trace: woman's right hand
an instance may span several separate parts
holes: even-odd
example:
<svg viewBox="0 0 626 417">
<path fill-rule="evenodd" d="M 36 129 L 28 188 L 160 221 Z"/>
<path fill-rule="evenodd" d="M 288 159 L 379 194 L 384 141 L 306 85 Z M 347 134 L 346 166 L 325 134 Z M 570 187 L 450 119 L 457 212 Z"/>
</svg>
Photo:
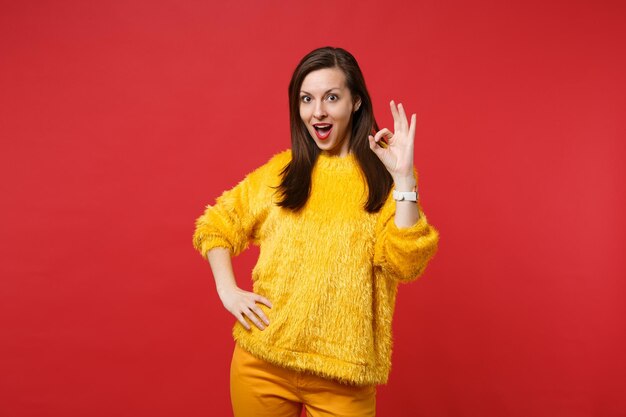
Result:
<svg viewBox="0 0 626 417">
<path fill-rule="evenodd" d="M 219 295 L 224 306 L 230 313 L 234 315 L 241 324 L 248 330 L 252 329 L 243 316 L 247 316 L 260 330 L 264 330 L 267 325 L 269 325 L 269 320 L 261 309 L 256 303 L 259 302 L 272 309 L 272 303 L 266 298 L 255 293 L 243 290 L 237 287 L 233 287 Z M 265 326 L 261 321 L 265 322 Z"/>
</svg>

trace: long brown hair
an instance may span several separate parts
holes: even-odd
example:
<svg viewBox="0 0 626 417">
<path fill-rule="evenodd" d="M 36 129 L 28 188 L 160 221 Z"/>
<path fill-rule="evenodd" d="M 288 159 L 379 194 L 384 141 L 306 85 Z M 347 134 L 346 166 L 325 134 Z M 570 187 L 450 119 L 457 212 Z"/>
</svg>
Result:
<svg viewBox="0 0 626 417">
<path fill-rule="evenodd" d="M 300 116 L 300 89 L 304 79 L 311 71 L 327 68 L 338 68 L 344 73 L 347 86 L 354 100 L 361 99 L 361 105 L 353 115 L 351 134 L 348 151 L 354 153 L 368 184 L 369 197 L 363 208 L 369 212 L 377 212 L 383 205 L 393 185 L 393 179 L 378 157 L 370 150 L 368 136 L 379 130 L 374 117 L 372 103 L 361 71 L 355 58 L 344 49 L 327 46 L 313 50 L 302 59 L 294 71 L 288 88 L 289 96 L 292 159 L 281 172 L 282 180 L 278 188 L 284 198 L 276 204 L 294 211 L 300 210 L 306 203 L 310 194 L 312 169 L 321 151 L 311 137 Z"/>
</svg>

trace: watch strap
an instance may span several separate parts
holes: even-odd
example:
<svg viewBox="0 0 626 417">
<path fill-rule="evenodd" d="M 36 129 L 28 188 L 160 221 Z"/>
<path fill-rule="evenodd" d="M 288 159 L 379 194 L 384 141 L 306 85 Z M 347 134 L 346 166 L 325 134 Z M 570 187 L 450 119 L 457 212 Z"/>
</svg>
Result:
<svg viewBox="0 0 626 417">
<path fill-rule="evenodd" d="M 399 201 L 412 201 L 417 202 L 418 198 L 418 192 L 417 188 L 414 187 L 413 191 L 409 192 L 401 192 L 394 189 L 393 192 L 393 196 L 394 200 Z"/>
</svg>

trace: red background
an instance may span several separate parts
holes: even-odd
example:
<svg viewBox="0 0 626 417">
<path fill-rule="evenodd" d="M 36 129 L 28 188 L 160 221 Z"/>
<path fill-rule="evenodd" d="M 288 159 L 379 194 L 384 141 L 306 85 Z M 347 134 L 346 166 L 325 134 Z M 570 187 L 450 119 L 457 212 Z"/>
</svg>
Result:
<svg viewBox="0 0 626 417">
<path fill-rule="evenodd" d="M 379 416 L 561 416 L 626 416 L 625 200 L 624 181 L 626 86 L 624 7 L 620 2 L 601 1 L 351 2 L 186 2 L 138 1 L 2 2 L 0 13 L 1 256 L 0 271 L 0 416 L 184 416 L 230 415 L 228 372 L 233 345 L 230 331 L 235 319 L 221 307 L 208 265 L 190 245 L 195 221 L 209 202 L 279 150 L 289 148 L 287 86 L 298 59 L 314 48 L 326 45 L 341 46 L 353 53 L 363 68 L 380 126 L 393 127 L 388 102 L 393 98 L 418 115 L 415 158 L 424 210 L 441 233 L 440 250 L 421 279 L 400 289 L 395 319 L 395 345 L 390 383 L 377 391 Z M 234 260 L 239 285 L 250 289 L 249 275 L 258 251 L 254 248 Z"/>
</svg>

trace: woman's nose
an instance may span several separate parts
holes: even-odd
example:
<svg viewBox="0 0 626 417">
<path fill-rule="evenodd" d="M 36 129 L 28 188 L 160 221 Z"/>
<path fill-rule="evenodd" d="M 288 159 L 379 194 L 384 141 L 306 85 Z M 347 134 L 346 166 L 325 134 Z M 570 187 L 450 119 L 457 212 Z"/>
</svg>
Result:
<svg viewBox="0 0 626 417">
<path fill-rule="evenodd" d="M 324 108 L 322 103 L 319 103 L 315 106 L 314 117 L 321 120 L 322 119 L 325 117 L 326 117 L 326 112 Z"/>
</svg>

